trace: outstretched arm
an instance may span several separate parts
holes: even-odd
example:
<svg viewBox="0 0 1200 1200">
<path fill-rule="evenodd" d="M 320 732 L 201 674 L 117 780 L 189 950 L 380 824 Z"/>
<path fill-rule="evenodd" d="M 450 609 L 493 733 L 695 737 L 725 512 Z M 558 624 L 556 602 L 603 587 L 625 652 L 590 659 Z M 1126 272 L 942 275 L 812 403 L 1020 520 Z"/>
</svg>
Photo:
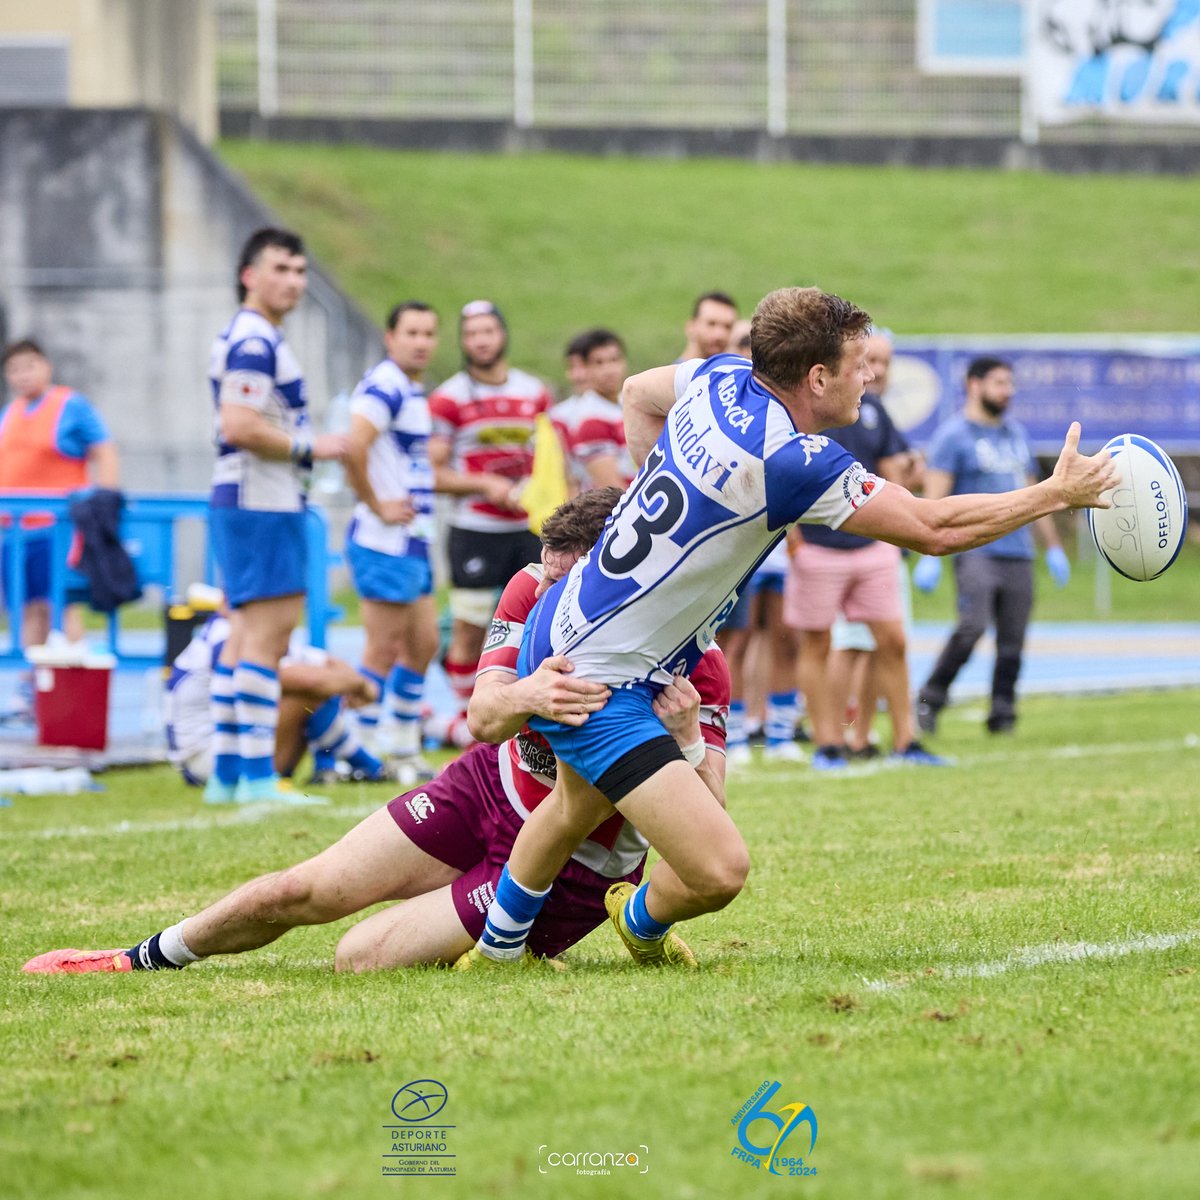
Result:
<svg viewBox="0 0 1200 1200">
<path fill-rule="evenodd" d="M 1053 513 L 1079 507 L 1110 507 L 1111 501 L 1105 494 L 1117 484 L 1117 465 L 1105 450 L 1087 457 L 1078 453 L 1080 425 L 1073 422 L 1052 476 L 1045 481 L 1007 493 L 954 495 L 934 500 L 920 499 L 893 483 L 848 518 L 841 527 L 848 532 L 881 540 L 929 555 L 952 554 L 994 541 L 1003 535 Z"/>
</svg>

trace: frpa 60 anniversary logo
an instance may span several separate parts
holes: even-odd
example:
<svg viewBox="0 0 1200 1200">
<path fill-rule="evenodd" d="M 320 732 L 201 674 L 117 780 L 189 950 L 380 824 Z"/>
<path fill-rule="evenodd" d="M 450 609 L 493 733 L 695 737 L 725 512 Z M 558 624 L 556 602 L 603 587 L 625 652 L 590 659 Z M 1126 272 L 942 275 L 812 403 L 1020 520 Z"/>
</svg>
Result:
<svg viewBox="0 0 1200 1200">
<path fill-rule="evenodd" d="M 777 1081 L 764 1081 L 730 1119 L 730 1123 L 737 1129 L 738 1143 L 731 1151 L 731 1156 L 756 1169 L 766 1168 L 770 1174 L 797 1176 L 816 1175 L 817 1169 L 806 1164 L 804 1156 L 811 1156 L 817 1137 L 817 1118 L 808 1104 L 790 1103 L 776 1108 L 769 1106 L 782 1085 Z M 803 1142 L 805 1131 L 810 1138 L 806 1150 Z M 788 1141 L 798 1130 L 800 1135 L 793 1141 Z"/>
</svg>

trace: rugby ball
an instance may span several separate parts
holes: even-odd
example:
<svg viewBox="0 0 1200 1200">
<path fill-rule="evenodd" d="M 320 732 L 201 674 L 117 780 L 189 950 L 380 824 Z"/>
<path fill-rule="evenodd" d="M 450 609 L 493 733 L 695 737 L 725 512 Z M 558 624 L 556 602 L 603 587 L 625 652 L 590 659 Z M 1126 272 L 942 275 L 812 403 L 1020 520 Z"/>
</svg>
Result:
<svg viewBox="0 0 1200 1200">
<path fill-rule="evenodd" d="M 1127 434 L 1112 438 L 1104 447 L 1119 465 L 1121 480 L 1110 494 L 1112 508 L 1087 510 L 1090 531 L 1101 556 L 1119 573 L 1135 582 L 1156 579 L 1174 562 L 1185 539 L 1188 514 L 1187 496 L 1180 475 L 1170 457 L 1155 443 L 1140 435 Z"/>
</svg>

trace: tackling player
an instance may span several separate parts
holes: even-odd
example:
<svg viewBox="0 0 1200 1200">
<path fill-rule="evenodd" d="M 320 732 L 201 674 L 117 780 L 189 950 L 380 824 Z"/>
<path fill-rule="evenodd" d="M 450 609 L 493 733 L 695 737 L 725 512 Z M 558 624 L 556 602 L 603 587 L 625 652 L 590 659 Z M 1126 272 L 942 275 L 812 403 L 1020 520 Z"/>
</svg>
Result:
<svg viewBox="0 0 1200 1200">
<path fill-rule="evenodd" d="M 295 926 L 327 923 L 383 901 L 405 899 L 405 903 L 375 913 L 348 931 L 337 948 L 337 968 L 357 970 L 454 961 L 478 937 L 501 869 L 524 818 L 542 803 L 553 785 L 554 756 L 535 738 L 519 733 L 499 746 L 479 743 L 453 762 L 431 783 L 395 798 L 314 859 L 246 883 L 207 909 L 125 950 L 48 952 L 24 964 L 28 973 L 67 974 L 177 968 L 213 954 L 242 952 L 267 945 Z M 542 565 L 521 570 L 502 595 L 472 712 L 473 726 L 482 737 L 516 732 L 528 713 L 581 725 L 610 694 L 605 686 L 573 678 L 566 660 L 554 659 L 519 681 L 512 666 L 524 621 L 542 577 L 553 581 L 594 542 L 619 493 L 612 489 L 592 491 L 563 505 L 544 525 Z M 606 920 L 605 892 L 624 894 L 640 879 L 646 845 L 618 816 L 578 846 L 529 940 L 538 955 L 556 955 Z M 718 790 L 723 776 L 724 717 L 728 698 L 728 675 L 720 655 L 710 655 L 696 678 L 699 696 L 682 680 L 666 691 L 659 710 L 686 747 L 703 738 L 706 777 Z"/>
<path fill-rule="evenodd" d="M 1051 479 L 1008 493 L 923 500 L 874 476 L 818 431 L 854 422 L 871 371 L 866 361 L 867 312 L 815 288 L 791 288 L 769 293 L 753 314 L 751 361 L 727 354 L 647 371 L 627 381 L 624 394 L 628 445 L 642 469 L 622 498 L 596 547 L 538 602 L 526 625 L 518 669 L 525 675 L 549 656 L 569 655 L 577 677 L 611 685 L 613 697 L 581 727 L 531 717 L 530 727 L 546 736 L 560 763 L 555 794 L 525 823 L 498 887 L 483 936 L 465 963 L 520 958 L 524 937 L 558 872 L 582 837 L 616 807 L 664 858 L 614 918 L 631 952 L 651 959 L 675 922 L 722 908 L 740 892 L 749 869 L 747 847 L 729 816 L 691 769 L 653 711 L 656 691 L 699 659 L 737 598 L 739 588 L 795 521 L 824 524 L 939 556 L 985 543 L 1053 511 L 1097 505 L 1118 474 L 1109 454 L 1079 455 L 1079 425 L 1073 423 Z"/>
</svg>

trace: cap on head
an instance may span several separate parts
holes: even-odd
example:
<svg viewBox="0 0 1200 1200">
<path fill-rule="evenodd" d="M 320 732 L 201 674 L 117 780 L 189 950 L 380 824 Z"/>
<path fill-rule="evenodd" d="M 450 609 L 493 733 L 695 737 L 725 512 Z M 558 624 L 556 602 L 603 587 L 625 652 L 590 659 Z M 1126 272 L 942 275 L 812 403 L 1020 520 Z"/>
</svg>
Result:
<svg viewBox="0 0 1200 1200">
<path fill-rule="evenodd" d="M 507 323 L 501 311 L 492 301 L 484 299 L 470 301 L 464 305 L 460 313 L 459 324 L 460 329 L 467 318 L 483 316 L 492 316 L 496 318 L 503 329 L 507 332 Z"/>
</svg>

